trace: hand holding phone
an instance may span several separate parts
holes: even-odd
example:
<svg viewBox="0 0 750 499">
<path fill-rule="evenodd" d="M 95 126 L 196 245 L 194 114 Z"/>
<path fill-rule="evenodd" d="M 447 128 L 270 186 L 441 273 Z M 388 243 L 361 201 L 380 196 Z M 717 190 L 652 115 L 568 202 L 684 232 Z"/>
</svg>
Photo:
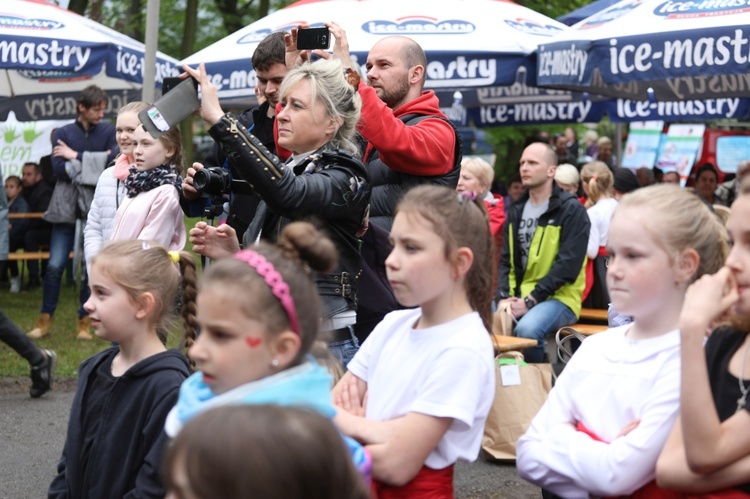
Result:
<svg viewBox="0 0 750 499">
<path fill-rule="evenodd" d="M 297 50 L 315 50 L 319 49 L 324 50 L 328 50 L 330 46 L 331 35 L 329 30 L 326 26 L 321 28 L 299 28 L 297 31 Z"/>
</svg>

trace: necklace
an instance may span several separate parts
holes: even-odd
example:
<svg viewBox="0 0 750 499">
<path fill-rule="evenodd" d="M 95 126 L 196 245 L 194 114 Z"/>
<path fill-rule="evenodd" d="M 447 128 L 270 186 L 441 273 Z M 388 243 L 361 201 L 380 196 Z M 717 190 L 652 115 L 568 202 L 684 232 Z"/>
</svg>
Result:
<svg viewBox="0 0 750 499">
<path fill-rule="evenodd" d="M 743 379 L 748 351 L 750 348 L 750 340 L 748 340 L 745 347 L 742 359 L 740 376 L 738 377 L 739 387 L 741 392 L 741 396 L 737 399 L 737 406 L 736 413 L 743 409 L 746 404 L 747 400 L 747 396 L 750 391 L 750 386 L 746 387 L 744 386 Z"/>
</svg>

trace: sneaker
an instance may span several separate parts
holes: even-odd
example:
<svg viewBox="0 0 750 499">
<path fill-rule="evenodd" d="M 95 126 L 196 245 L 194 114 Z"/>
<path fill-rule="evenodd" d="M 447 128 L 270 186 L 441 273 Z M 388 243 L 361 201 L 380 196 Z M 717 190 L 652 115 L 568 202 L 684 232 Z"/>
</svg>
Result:
<svg viewBox="0 0 750 499">
<path fill-rule="evenodd" d="M 19 293 L 21 288 L 21 282 L 20 277 L 16 276 L 17 277 L 11 277 L 10 282 L 10 293 Z"/>
<path fill-rule="evenodd" d="M 32 382 L 32 386 L 30 390 L 30 397 L 35 398 L 41 397 L 45 393 L 50 390 L 53 381 L 54 369 L 57 360 L 57 356 L 55 352 L 51 350 L 42 350 L 44 357 L 44 361 L 37 366 L 32 366 L 30 375 Z"/>
</svg>

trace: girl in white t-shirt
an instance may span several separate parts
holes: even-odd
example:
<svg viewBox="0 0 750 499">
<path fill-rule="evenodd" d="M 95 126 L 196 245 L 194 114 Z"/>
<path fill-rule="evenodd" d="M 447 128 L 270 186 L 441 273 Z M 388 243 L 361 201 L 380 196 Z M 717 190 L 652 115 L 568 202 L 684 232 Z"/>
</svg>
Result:
<svg viewBox="0 0 750 499">
<path fill-rule="evenodd" d="M 676 186 L 662 184 L 637 190 L 622 197 L 611 221 L 608 244 L 609 261 L 607 281 L 613 306 L 620 312 L 633 316 L 634 323 L 610 329 L 588 338 L 571 359 L 517 447 L 517 469 L 520 476 L 558 496 L 572 499 L 605 496 L 659 497 L 654 481 L 656 461 L 679 411 L 680 375 L 680 336 L 677 325 L 687 286 L 703 274 L 716 272 L 722 265 L 727 248 L 725 231 L 706 205 L 694 195 Z"/>
<path fill-rule="evenodd" d="M 587 249 L 586 285 L 583 296 L 584 306 L 591 308 L 606 309 L 609 303 L 609 299 L 606 287 L 606 247 L 610 222 L 618 202 L 612 197 L 613 175 L 610 169 L 604 162 L 594 161 L 584 165 L 581 170 L 582 185 L 587 197 L 585 205 L 591 224 Z"/>
<path fill-rule="evenodd" d="M 388 279 L 399 302 L 411 309 L 392 312 L 375 328 L 348 366 L 348 371 L 334 389 L 334 401 L 339 410 L 334 420 L 343 432 L 363 443 L 372 455 L 374 484 L 379 498 L 453 498 L 453 465 L 458 460 L 472 461 L 478 456 L 485 420 L 493 400 L 494 388 L 493 345 L 489 334 L 491 317 L 493 245 L 486 213 L 481 198 L 475 200 L 444 187 L 420 186 L 409 191 L 399 204 L 390 236 L 394 248 L 386 261 Z"/>
</svg>

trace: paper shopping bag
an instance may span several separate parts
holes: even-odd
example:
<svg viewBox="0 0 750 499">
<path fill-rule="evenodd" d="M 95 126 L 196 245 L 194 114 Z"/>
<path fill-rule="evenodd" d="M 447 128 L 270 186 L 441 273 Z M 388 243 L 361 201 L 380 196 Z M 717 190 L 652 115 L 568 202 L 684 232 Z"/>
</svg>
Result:
<svg viewBox="0 0 750 499">
<path fill-rule="evenodd" d="M 495 397 L 486 422 L 481 446 L 489 458 L 499 460 L 515 460 L 517 440 L 526 432 L 533 418 L 544 403 L 552 386 L 552 369 L 550 364 L 528 364 L 522 361 L 522 354 L 515 352 L 507 352 L 497 357 L 495 362 L 496 376 L 496 386 Z"/>
<path fill-rule="evenodd" d="M 511 311 L 511 304 L 506 302 L 498 305 L 498 309 L 493 315 L 493 333 L 496 335 L 513 336 L 513 317 Z"/>
</svg>

